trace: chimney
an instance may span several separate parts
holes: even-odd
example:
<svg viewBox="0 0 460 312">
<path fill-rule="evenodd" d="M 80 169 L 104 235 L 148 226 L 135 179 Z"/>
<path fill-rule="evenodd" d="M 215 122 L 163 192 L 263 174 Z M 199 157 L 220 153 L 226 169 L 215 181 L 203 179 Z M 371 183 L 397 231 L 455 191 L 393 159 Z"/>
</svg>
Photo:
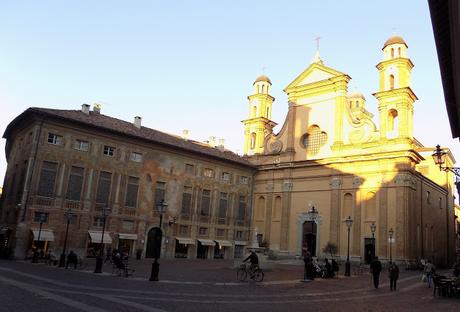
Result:
<svg viewBox="0 0 460 312">
<path fill-rule="evenodd" d="M 224 151 L 225 147 L 224 145 L 225 141 L 223 138 L 220 138 L 219 141 L 218 148 L 220 151 Z"/>
<path fill-rule="evenodd" d="M 82 108 L 81 110 L 84 114 L 89 115 L 90 107 L 90 105 L 88 104 L 82 104 Z"/>
<path fill-rule="evenodd" d="M 216 145 L 216 137 L 214 136 L 210 136 L 209 139 L 209 145 L 213 147 L 217 146 Z"/>
<path fill-rule="evenodd" d="M 96 114 L 100 114 L 101 108 L 101 104 L 96 103 L 94 104 L 93 105 L 93 112 Z"/>
<path fill-rule="evenodd" d="M 183 130 L 182 131 L 182 137 L 184 140 L 188 140 L 190 132 L 190 131 L 185 129 Z"/>
<path fill-rule="evenodd" d="M 135 116 L 134 119 L 134 126 L 139 129 L 141 129 L 141 124 L 142 118 L 139 116 Z"/>
</svg>

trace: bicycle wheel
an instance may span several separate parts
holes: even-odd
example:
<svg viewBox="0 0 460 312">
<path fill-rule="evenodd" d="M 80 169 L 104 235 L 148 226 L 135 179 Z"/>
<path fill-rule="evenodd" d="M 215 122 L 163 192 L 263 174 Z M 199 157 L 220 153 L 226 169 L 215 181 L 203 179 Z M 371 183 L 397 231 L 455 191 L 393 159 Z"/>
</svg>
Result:
<svg viewBox="0 0 460 312">
<path fill-rule="evenodd" d="M 240 281 L 245 281 L 247 277 L 247 273 L 245 269 L 241 268 L 237 270 L 237 280 Z"/>
<path fill-rule="evenodd" d="M 254 281 L 259 282 L 263 281 L 264 277 L 264 274 L 262 270 L 261 269 L 257 269 L 254 274 L 254 278 L 253 276 Z"/>
</svg>

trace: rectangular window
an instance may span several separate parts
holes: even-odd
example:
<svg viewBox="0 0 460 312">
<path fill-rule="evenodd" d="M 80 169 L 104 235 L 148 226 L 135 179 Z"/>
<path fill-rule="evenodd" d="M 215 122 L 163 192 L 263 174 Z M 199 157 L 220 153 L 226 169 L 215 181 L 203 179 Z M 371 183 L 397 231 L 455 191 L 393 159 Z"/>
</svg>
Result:
<svg viewBox="0 0 460 312">
<path fill-rule="evenodd" d="M 236 239 L 243 239 L 243 231 L 236 231 L 235 238 Z"/>
<path fill-rule="evenodd" d="M 134 230 L 134 221 L 128 220 L 123 220 L 122 223 L 122 228 L 124 231 L 128 231 L 130 232 Z"/>
<path fill-rule="evenodd" d="M 154 209 L 156 210 L 156 206 L 163 200 L 165 199 L 165 194 L 166 184 L 167 183 L 158 181 L 157 183 L 156 181 L 155 199 L 155 205 Z"/>
<path fill-rule="evenodd" d="M 195 175 L 195 166 L 192 164 L 185 164 L 185 170 L 186 174 L 193 175 Z"/>
<path fill-rule="evenodd" d="M 83 151 L 87 152 L 89 149 L 89 142 L 84 140 L 76 139 L 74 143 L 74 149 L 81 151 Z"/>
<path fill-rule="evenodd" d="M 247 185 L 248 183 L 248 177 L 246 176 L 240 176 L 239 181 L 240 181 L 240 185 L 241 184 Z"/>
<path fill-rule="evenodd" d="M 111 178 L 112 174 L 109 172 L 101 171 L 99 175 L 99 179 L 97 187 L 96 199 L 96 203 L 100 203 L 107 204 L 109 200 L 110 191 L 111 185 Z"/>
<path fill-rule="evenodd" d="M 70 172 L 67 189 L 66 199 L 76 201 L 80 201 L 83 183 L 84 168 L 80 167 L 72 166 Z"/>
<path fill-rule="evenodd" d="M 130 160 L 134 162 L 142 162 L 142 155 L 141 153 L 133 152 L 132 152 L 130 156 Z"/>
<path fill-rule="evenodd" d="M 37 193 L 40 196 L 49 197 L 53 197 L 54 195 L 54 190 L 55 182 L 57 171 L 57 163 L 45 161 L 44 160 L 41 170 L 39 183 Z"/>
<path fill-rule="evenodd" d="M 130 176 L 128 179 L 127 188 L 126 193 L 125 206 L 130 207 L 135 207 L 137 206 L 137 202 L 139 183 L 139 178 Z"/>
<path fill-rule="evenodd" d="M 209 168 L 204 168 L 203 175 L 204 176 L 209 178 L 213 178 L 214 176 L 214 170 Z"/>
<path fill-rule="evenodd" d="M 97 227 L 101 227 L 103 226 L 103 222 L 104 222 L 102 217 L 94 217 L 93 220 L 93 226 Z"/>
<path fill-rule="evenodd" d="M 199 230 L 199 234 L 200 236 L 204 236 L 207 235 L 208 231 L 208 228 L 202 227 L 200 227 Z"/>
<path fill-rule="evenodd" d="M 426 199 L 428 204 L 430 204 L 431 203 L 430 192 L 428 191 L 426 191 Z"/>
<path fill-rule="evenodd" d="M 184 214 L 189 215 L 191 210 L 192 189 L 192 187 L 186 186 L 184 186 L 184 187 L 182 200 L 182 204 L 181 213 Z"/>
<path fill-rule="evenodd" d="M 228 201 L 228 194 L 226 193 L 220 193 L 219 211 L 219 213 L 218 217 L 220 218 L 224 218 L 226 217 Z"/>
<path fill-rule="evenodd" d="M 204 190 L 202 191 L 201 202 L 201 215 L 204 216 L 209 216 L 210 204 L 210 190 Z"/>
<path fill-rule="evenodd" d="M 221 176 L 222 181 L 226 182 L 230 182 L 231 178 L 231 174 L 227 172 L 222 172 L 222 178 Z"/>
<path fill-rule="evenodd" d="M 48 223 L 49 213 L 41 212 L 34 212 L 34 222 L 37 223 Z"/>
<path fill-rule="evenodd" d="M 48 143 L 55 145 L 62 145 L 63 141 L 63 137 L 59 135 L 53 133 L 49 133 L 48 136 L 48 140 L 47 138 Z"/>
<path fill-rule="evenodd" d="M 107 146 L 105 145 L 103 150 L 103 154 L 107 156 L 113 157 L 115 153 L 115 147 Z"/>
<path fill-rule="evenodd" d="M 438 199 L 438 205 L 439 209 L 442 209 L 442 199 L 440 196 Z"/>
<path fill-rule="evenodd" d="M 189 227 L 185 225 L 180 225 L 179 230 L 180 235 L 188 235 L 189 233 L 188 234 L 189 230 L 188 232 Z"/>
<path fill-rule="evenodd" d="M 244 196 L 239 196 L 239 203 L 237 217 L 238 220 L 243 220 L 245 219 L 246 201 L 246 197 Z"/>
<path fill-rule="evenodd" d="M 217 229 L 216 234 L 217 237 L 224 237 L 225 235 L 225 229 Z"/>
</svg>

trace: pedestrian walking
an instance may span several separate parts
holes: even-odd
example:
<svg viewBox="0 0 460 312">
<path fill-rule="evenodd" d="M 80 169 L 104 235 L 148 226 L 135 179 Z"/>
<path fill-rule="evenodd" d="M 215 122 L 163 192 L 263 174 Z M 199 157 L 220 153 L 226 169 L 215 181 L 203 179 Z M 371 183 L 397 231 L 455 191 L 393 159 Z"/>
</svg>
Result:
<svg viewBox="0 0 460 312">
<path fill-rule="evenodd" d="M 377 255 L 371 263 L 370 268 L 373 278 L 374 285 L 375 289 L 378 289 L 379 283 L 379 279 L 382 268 L 381 262 L 379 261 Z"/>
<path fill-rule="evenodd" d="M 77 268 L 78 260 L 78 256 L 71 250 L 67 256 L 66 269 L 68 269 L 69 264 L 74 266 L 75 271 Z"/>
<path fill-rule="evenodd" d="M 304 280 L 313 280 L 312 267 L 312 260 L 311 255 L 309 251 L 307 251 L 305 252 L 304 261 Z"/>
<path fill-rule="evenodd" d="M 389 272 L 390 286 L 390 291 L 396 291 L 396 284 L 399 277 L 399 267 L 393 262 L 392 264 L 391 262 L 388 270 Z"/>
<path fill-rule="evenodd" d="M 428 288 L 431 288 L 432 278 L 433 275 L 435 271 L 435 267 L 434 266 L 431 262 L 431 260 L 428 260 L 426 264 L 425 263 L 424 272 L 423 274 L 426 276 L 426 280 L 428 284 Z"/>
</svg>

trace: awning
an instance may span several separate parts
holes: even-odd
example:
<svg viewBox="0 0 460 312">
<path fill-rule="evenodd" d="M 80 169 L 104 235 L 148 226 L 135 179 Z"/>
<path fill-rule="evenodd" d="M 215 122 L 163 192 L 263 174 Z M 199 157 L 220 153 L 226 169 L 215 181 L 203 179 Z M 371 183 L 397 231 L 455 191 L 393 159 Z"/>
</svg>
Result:
<svg viewBox="0 0 460 312">
<path fill-rule="evenodd" d="M 188 238 L 176 237 L 176 241 L 177 239 L 180 244 L 190 245 L 189 244 L 195 245 L 193 244 L 195 244 L 195 240 L 190 238 Z"/>
<path fill-rule="evenodd" d="M 200 241 L 202 245 L 207 246 L 215 246 L 215 242 L 213 240 L 207 239 L 198 239 L 199 243 Z"/>
<path fill-rule="evenodd" d="M 101 243 L 102 236 L 102 232 L 100 231 L 88 231 L 88 232 L 90 236 L 92 244 L 93 243 Z M 108 232 L 104 232 L 104 236 L 103 243 L 106 244 L 111 244 L 112 242 L 112 240 L 110 235 Z"/>
<path fill-rule="evenodd" d="M 231 247 L 233 246 L 231 242 L 226 240 L 213 240 L 221 246 L 227 247 Z"/>
<path fill-rule="evenodd" d="M 120 233 L 118 234 L 119 238 L 119 239 L 132 240 L 137 240 L 138 238 L 137 234 L 126 234 Z"/>
<path fill-rule="evenodd" d="M 247 242 L 243 241 L 234 241 L 235 245 L 243 245 L 243 246 L 247 245 Z"/>
<path fill-rule="evenodd" d="M 41 231 L 38 229 L 33 229 L 32 231 L 34 236 L 34 240 L 38 240 L 39 234 L 40 231 L 40 241 L 54 241 L 54 234 L 52 230 L 45 229 L 41 229 Z"/>
</svg>

